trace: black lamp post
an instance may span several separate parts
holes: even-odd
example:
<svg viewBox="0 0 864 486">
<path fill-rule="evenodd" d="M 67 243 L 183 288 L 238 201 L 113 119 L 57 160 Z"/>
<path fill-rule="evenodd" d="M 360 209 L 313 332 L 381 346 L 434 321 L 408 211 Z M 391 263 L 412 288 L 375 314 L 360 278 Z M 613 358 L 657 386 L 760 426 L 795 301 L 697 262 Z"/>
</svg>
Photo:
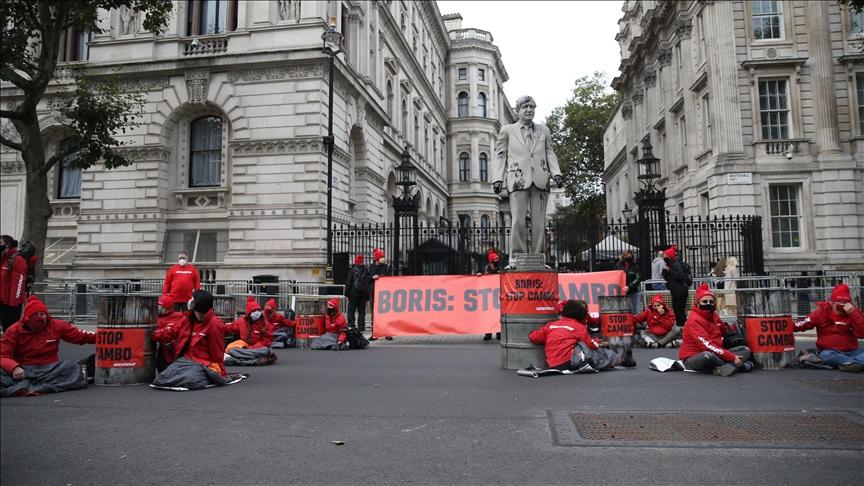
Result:
<svg viewBox="0 0 864 486">
<path fill-rule="evenodd" d="M 634 239 L 639 247 L 639 260 L 643 278 L 650 278 L 650 264 L 653 251 L 652 241 L 656 241 L 656 246 L 666 244 L 666 235 L 665 188 L 659 191 L 655 187 L 655 180 L 660 178 L 660 159 L 654 156 L 650 142 L 646 139 L 643 145 L 643 157 L 637 161 L 639 168 L 639 180 L 644 184 L 635 195 L 635 202 L 637 206 L 637 217 L 636 222 L 637 234 Z M 652 230 L 652 224 L 656 226 L 656 230 Z"/>
<path fill-rule="evenodd" d="M 328 134 L 323 138 L 323 142 L 327 147 L 328 162 L 327 169 L 327 220 L 326 265 L 325 274 L 327 280 L 332 283 L 333 278 L 332 255 L 332 197 L 333 187 L 332 183 L 333 169 L 333 153 L 335 141 L 333 134 L 333 102 L 335 57 L 341 52 L 342 41 L 343 37 L 342 33 L 337 31 L 335 25 L 335 17 L 331 17 L 331 25 L 321 36 L 324 44 L 323 51 L 329 58 L 329 86 L 328 109 Z"/>
<path fill-rule="evenodd" d="M 393 196 L 394 218 L 394 268 L 397 273 L 400 269 L 401 251 L 400 240 L 403 218 L 409 218 L 413 232 L 413 240 L 415 253 L 419 246 L 418 219 L 419 198 L 417 194 L 412 194 L 412 190 L 416 183 L 416 168 L 414 164 L 408 147 L 406 147 L 401 156 L 401 164 L 396 167 L 397 177 L 396 185 L 400 187 L 401 192 L 400 196 Z M 411 263 L 411 273 L 417 275 L 417 254 Z"/>
</svg>

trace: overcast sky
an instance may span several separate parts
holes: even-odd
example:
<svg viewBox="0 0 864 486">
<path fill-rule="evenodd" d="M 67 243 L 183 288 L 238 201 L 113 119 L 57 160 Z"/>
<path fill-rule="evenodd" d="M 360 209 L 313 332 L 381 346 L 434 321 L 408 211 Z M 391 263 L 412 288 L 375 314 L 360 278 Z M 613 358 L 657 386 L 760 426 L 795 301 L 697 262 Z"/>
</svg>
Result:
<svg viewBox="0 0 864 486">
<path fill-rule="evenodd" d="M 440 14 L 460 13 L 463 18 L 463 28 L 476 28 L 491 32 L 495 43 L 501 52 L 503 62 L 510 79 L 503 86 L 511 105 L 518 97 L 529 94 L 537 101 L 536 120 L 543 120 L 555 107 L 563 105 L 572 95 L 573 84 L 577 78 L 589 75 L 596 71 L 605 71 L 610 81 L 616 75 L 620 60 L 618 45 L 614 38 L 618 31 L 617 21 L 622 15 L 622 1 L 476 1 L 438 0 Z"/>
</svg>

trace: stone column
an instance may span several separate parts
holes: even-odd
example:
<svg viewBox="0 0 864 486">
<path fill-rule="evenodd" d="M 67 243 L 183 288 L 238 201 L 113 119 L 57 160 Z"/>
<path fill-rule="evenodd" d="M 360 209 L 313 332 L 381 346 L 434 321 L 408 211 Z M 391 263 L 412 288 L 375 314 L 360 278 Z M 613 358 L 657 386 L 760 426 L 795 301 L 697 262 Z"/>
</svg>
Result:
<svg viewBox="0 0 864 486">
<path fill-rule="evenodd" d="M 470 169 L 471 171 L 469 179 L 469 183 L 475 180 L 479 180 L 479 154 L 480 150 L 479 147 L 479 131 L 472 129 L 470 132 L 471 142 L 470 165 Z"/>
<path fill-rule="evenodd" d="M 721 1 L 706 5 L 703 16 L 707 14 L 711 21 L 708 25 L 710 29 L 706 38 L 706 55 L 709 60 L 709 73 L 712 90 L 711 109 L 714 120 L 712 124 L 713 150 L 715 155 L 729 153 L 742 154 L 744 150 L 741 128 L 741 111 L 738 92 L 737 78 L 738 68 L 736 57 L 732 2 Z"/>
<path fill-rule="evenodd" d="M 838 114 L 836 102 L 836 94 L 833 79 L 833 60 L 829 25 L 828 4 L 824 2 L 806 2 L 810 19 L 810 26 L 808 33 L 813 100 L 813 109 L 816 135 L 815 140 L 818 153 L 833 152 L 839 152 Z"/>
</svg>

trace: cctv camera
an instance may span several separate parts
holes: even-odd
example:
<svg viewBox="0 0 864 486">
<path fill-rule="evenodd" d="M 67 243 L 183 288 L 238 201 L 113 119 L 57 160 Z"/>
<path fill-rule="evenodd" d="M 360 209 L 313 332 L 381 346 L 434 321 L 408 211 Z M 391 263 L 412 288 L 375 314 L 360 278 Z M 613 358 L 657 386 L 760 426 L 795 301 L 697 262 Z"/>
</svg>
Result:
<svg viewBox="0 0 864 486">
<path fill-rule="evenodd" d="M 191 43 L 191 46 L 196 47 L 200 45 L 200 44 L 197 38 L 194 38 Z"/>
<path fill-rule="evenodd" d="M 793 157 L 793 156 L 792 152 L 787 152 L 786 151 L 785 156 L 787 160 L 791 160 Z"/>
</svg>

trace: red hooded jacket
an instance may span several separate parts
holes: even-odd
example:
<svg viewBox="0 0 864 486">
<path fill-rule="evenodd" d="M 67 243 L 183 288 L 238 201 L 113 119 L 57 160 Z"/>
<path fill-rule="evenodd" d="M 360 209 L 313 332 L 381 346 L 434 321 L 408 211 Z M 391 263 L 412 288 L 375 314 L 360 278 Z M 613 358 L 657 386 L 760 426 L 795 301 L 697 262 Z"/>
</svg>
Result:
<svg viewBox="0 0 864 486">
<path fill-rule="evenodd" d="M 590 349 L 598 349 L 597 344 L 590 338 L 586 326 L 578 320 L 567 317 L 563 317 L 557 320 L 550 322 L 543 327 L 529 333 L 529 340 L 535 344 L 543 344 L 547 363 L 551 368 L 569 362 L 574 349 L 579 342 L 584 342 Z"/>
<path fill-rule="evenodd" d="M 330 333 L 336 333 L 339 335 L 338 342 L 341 344 L 347 340 L 347 328 L 348 326 L 346 318 L 340 311 L 339 300 L 335 298 L 328 301 L 328 305 L 332 305 L 336 310 L 335 316 L 331 317 L 329 314 L 325 313 L 325 332 Z"/>
<path fill-rule="evenodd" d="M 648 307 L 635 317 L 635 323 L 645 322 L 648 332 L 656 336 L 664 336 L 670 331 L 676 322 L 676 317 L 674 313 L 663 301 L 662 295 L 656 295 L 652 300 Z M 657 303 L 662 304 L 665 310 L 665 314 L 661 315 L 652 307 Z"/>
<path fill-rule="evenodd" d="M 295 321 L 289 319 L 275 310 L 276 306 L 276 300 L 271 298 L 266 303 L 264 309 L 264 317 L 270 325 L 274 332 L 282 328 L 295 328 L 296 326 Z"/>
<path fill-rule="evenodd" d="M 163 287 L 163 294 L 171 296 L 175 303 L 185 303 L 192 298 L 193 291 L 201 289 L 200 277 L 198 271 L 191 263 L 187 263 L 187 265 L 183 266 L 176 264 L 170 267 L 166 275 Z"/>
<path fill-rule="evenodd" d="M 188 344 L 184 357 L 207 366 L 213 363 L 218 364 L 222 376 L 227 376 L 227 370 L 224 365 L 224 352 L 225 346 L 224 339 L 225 325 L 215 314 L 212 308 L 203 316 L 202 321 L 196 321 L 194 311 L 183 312 L 184 319 L 179 320 L 175 325 L 157 330 L 153 335 L 155 340 L 162 342 L 171 342 L 176 353 L 180 353 Z"/>
<path fill-rule="evenodd" d="M 815 311 L 808 315 L 805 319 L 797 321 L 794 326 L 794 332 L 806 331 L 815 327 L 817 332 L 816 346 L 821 350 L 830 349 L 846 352 L 856 350 L 858 346 L 857 339 L 864 339 L 864 314 L 857 308 L 849 315 L 840 315 L 834 312 L 832 306 L 829 302 L 819 302 Z"/>
<path fill-rule="evenodd" d="M 28 265 L 25 259 L 17 254 L 18 248 L 6 248 L 0 257 L 0 305 L 15 307 L 22 305 L 26 300 L 26 294 Z"/>
<path fill-rule="evenodd" d="M 246 310 L 246 314 L 230 323 L 225 325 L 225 331 L 239 334 L 237 338 L 246 342 L 249 349 L 268 347 L 272 344 L 274 330 L 263 315 L 256 321 L 251 320 L 250 314 L 255 311 L 261 311 L 260 305 L 255 301 L 254 297 L 249 297 L 247 301 Z"/>
<path fill-rule="evenodd" d="M 60 340 L 80 345 L 87 344 L 96 344 L 96 333 L 84 331 L 65 321 L 48 317 L 47 325 L 40 331 L 32 331 L 26 324 L 31 315 L 40 311 L 48 313 L 45 305 L 36 296 L 31 296 L 26 305 L 22 315 L 22 319 L 11 326 L 0 338 L 0 367 L 10 375 L 18 365 L 45 365 L 59 361 L 58 353 Z"/>
<path fill-rule="evenodd" d="M 723 338 L 727 328 L 716 312 L 709 313 L 700 309 L 694 305 L 689 315 L 684 327 L 681 347 L 679 353 L 679 359 L 684 360 L 690 357 L 706 351 L 712 352 L 725 361 L 732 362 L 737 358 L 735 354 L 723 348 Z"/>
<path fill-rule="evenodd" d="M 176 360 L 176 352 L 179 350 L 174 347 L 173 339 L 168 339 L 167 336 L 171 334 L 174 327 L 181 329 L 188 329 L 188 323 L 186 313 L 174 311 L 173 308 L 174 303 L 170 296 L 163 295 L 159 299 L 158 303 L 170 311 L 167 314 L 159 316 L 157 320 L 157 326 L 152 335 L 153 341 L 164 344 L 160 349 L 167 363 L 169 364 Z"/>
</svg>

